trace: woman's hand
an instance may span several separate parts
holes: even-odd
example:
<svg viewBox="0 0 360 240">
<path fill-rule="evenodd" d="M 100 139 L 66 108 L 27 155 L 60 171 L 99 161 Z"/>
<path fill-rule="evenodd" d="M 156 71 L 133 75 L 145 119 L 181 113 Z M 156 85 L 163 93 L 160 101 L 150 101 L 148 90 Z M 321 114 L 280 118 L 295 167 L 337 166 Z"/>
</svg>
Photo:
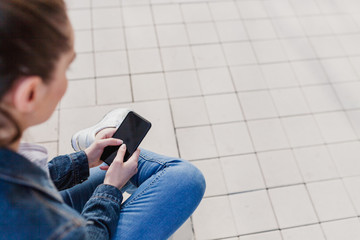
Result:
<svg viewBox="0 0 360 240">
<path fill-rule="evenodd" d="M 138 171 L 138 160 L 140 152 L 140 149 L 137 149 L 132 155 L 126 162 L 123 161 L 125 154 L 126 150 L 126 146 L 124 143 L 118 150 L 117 154 L 114 160 L 110 166 L 101 166 L 100 169 L 107 170 L 104 181 L 104 184 L 112 185 L 120 189 L 129 181 L 131 177 L 135 175 Z"/>
<path fill-rule="evenodd" d="M 123 141 L 119 139 L 113 138 L 112 137 L 116 130 L 116 128 L 107 128 L 102 130 L 95 136 L 95 140 L 89 147 L 84 150 L 87 156 L 89 164 L 89 168 L 92 168 L 98 166 L 103 162 L 100 158 L 102 154 L 105 147 L 108 146 L 117 146 L 123 143 Z"/>
</svg>

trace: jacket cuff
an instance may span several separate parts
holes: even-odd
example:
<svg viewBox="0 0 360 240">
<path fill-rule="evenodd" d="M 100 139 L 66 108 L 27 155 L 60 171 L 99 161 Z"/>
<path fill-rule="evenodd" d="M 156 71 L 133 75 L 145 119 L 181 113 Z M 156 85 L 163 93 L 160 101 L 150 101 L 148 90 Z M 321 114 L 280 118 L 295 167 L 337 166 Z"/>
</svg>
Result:
<svg viewBox="0 0 360 240">
<path fill-rule="evenodd" d="M 92 198 L 106 198 L 111 200 L 115 202 L 120 205 L 122 203 L 123 197 L 121 190 L 120 190 L 114 186 L 106 184 L 99 184 L 93 193 Z"/>
<path fill-rule="evenodd" d="M 88 159 L 86 154 L 82 149 L 81 151 L 70 153 L 69 156 L 71 159 L 74 165 L 74 170 L 75 182 L 77 183 L 81 183 L 88 179 L 89 175 L 89 166 Z"/>
</svg>

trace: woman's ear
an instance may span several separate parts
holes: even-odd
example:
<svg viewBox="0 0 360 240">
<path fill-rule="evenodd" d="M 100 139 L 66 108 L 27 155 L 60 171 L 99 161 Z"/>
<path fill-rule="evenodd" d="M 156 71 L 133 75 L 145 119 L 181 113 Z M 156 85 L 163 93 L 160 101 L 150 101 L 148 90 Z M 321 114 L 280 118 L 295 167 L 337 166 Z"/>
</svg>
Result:
<svg viewBox="0 0 360 240">
<path fill-rule="evenodd" d="M 43 84 L 42 79 L 38 76 L 27 76 L 19 79 L 12 90 L 12 101 L 15 108 L 19 111 L 23 113 L 29 113 L 35 110 L 38 103 L 43 96 L 44 91 L 43 90 Z"/>
</svg>

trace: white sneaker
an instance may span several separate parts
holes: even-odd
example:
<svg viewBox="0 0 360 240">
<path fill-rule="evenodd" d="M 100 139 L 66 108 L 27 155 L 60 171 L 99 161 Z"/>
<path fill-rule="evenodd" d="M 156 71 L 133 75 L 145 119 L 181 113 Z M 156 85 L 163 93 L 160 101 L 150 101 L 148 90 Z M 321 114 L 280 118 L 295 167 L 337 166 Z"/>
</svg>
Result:
<svg viewBox="0 0 360 240">
<path fill-rule="evenodd" d="M 117 108 L 107 113 L 100 122 L 88 128 L 84 129 L 81 130 L 74 134 L 71 139 L 71 144 L 74 150 L 77 151 L 83 150 L 90 146 L 95 140 L 95 135 L 101 130 L 105 128 L 112 127 L 119 127 L 122 122 L 126 116 L 130 109 L 124 108 Z"/>
</svg>

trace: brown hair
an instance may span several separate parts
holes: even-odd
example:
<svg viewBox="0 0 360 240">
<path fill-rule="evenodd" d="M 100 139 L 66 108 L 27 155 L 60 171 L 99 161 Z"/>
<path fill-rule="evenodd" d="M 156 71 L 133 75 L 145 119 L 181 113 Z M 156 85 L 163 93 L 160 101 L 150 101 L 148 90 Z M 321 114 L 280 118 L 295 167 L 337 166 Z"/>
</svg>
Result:
<svg viewBox="0 0 360 240">
<path fill-rule="evenodd" d="M 45 83 L 50 83 L 55 66 L 61 54 L 71 49 L 70 42 L 67 29 L 68 19 L 65 2 L 62 0 L 0 0 L 0 102 L 7 91 L 9 91 L 14 84 L 20 77 L 27 76 L 40 76 Z M 22 134 L 19 125 L 11 115 L 4 109 L 0 109 L 0 147 L 10 144 L 18 140 Z M 9 123 L 15 127 L 15 135 L 13 129 L 9 128 Z"/>
</svg>

